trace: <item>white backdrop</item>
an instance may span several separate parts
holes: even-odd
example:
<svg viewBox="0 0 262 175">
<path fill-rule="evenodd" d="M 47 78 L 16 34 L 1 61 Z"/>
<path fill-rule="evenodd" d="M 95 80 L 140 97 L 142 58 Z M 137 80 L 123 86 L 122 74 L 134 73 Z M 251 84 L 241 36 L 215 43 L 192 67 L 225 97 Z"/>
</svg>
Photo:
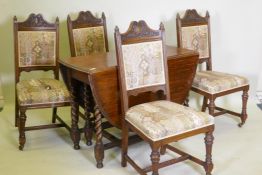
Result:
<svg viewBox="0 0 262 175">
<path fill-rule="evenodd" d="M 114 43 L 113 34 L 114 28 L 117 24 L 122 32 L 126 31 L 130 21 L 142 19 L 146 21 L 153 28 L 158 28 L 160 22 L 165 23 L 167 43 L 172 45 L 176 45 L 176 28 L 175 19 L 178 12 L 183 12 L 189 8 L 195 8 L 204 14 L 206 9 L 210 12 L 211 20 L 212 53 L 213 57 L 213 66 L 214 70 L 243 75 L 250 79 L 251 88 L 250 95 L 254 96 L 256 89 L 262 89 L 262 62 L 261 64 L 262 56 L 262 1 L 260 0 L 161 0 L 101 0 L 47 0 L 43 1 L 35 0 L 1 0 L 0 5 L 1 9 L 0 14 L 0 72 L 4 86 L 4 92 L 7 103 L 14 103 L 14 89 L 13 32 L 12 19 L 15 14 L 19 20 L 24 20 L 31 13 L 42 13 L 47 20 L 53 21 L 57 15 L 60 20 L 60 57 L 69 57 L 69 46 L 66 25 L 66 18 L 68 14 L 75 16 L 81 10 L 89 10 L 99 15 L 102 11 L 106 14 L 110 50 L 114 51 Z"/>
</svg>

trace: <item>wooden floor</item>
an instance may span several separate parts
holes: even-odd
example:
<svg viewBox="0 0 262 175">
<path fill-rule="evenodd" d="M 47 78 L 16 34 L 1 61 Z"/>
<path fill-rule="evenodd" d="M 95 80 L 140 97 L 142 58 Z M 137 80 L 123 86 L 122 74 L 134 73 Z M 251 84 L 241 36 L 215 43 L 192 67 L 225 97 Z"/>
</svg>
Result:
<svg viewBox="0 0 262 175">
<path fill-rule="evenodd" d="M 83 138 L 80 144 L 82 149 L 77 151 L 72 148 L 72 143 L 68 132 L 64 128 L 27 132 L 27 141 L 23 152 L 18 150 L 18 132 L 14 125 L 14 105 L 8 103 L 0 114 L 0 175 L 12 175 L 16 174 L 23 175 L 119 175 L 132 175 L 137 173 L 129 166 L 123 169 L 120 165 L 120 149 L 116 148 L 106 151 L 105 156 L 103 169 L 96 169 L 95 162 L 93 151 L 93 146 L 87 147 Z M 261 175 L 262 171 L 262 112 L 256 105 L 254 100 L 250 99 L 248 106 L 249 117 L 243 128 L 239 128 L 237 125 L 238 120 L 230 116 L 223 116 L 215 119 L 216 124 L 213 157 L 214 166 L 213 175 Z M 200 175 L 204 174 L 204 170 L 199 166 L 189 161 L 187 161 L 160 170 L 160 174 L 165 175 Z M 197 136 L 174 144 L 180 148 L 186 150 L 197 156 L 203 157 L 204 153 L 204 149 L 203 136 Z M 144 165 L 149 165 L 149 151 L 147 143 L 140 143 L 132 146 L 130 150 L 131 156 L 136 158 L 138 162 Z M 52 111 L 42 111 L 36 110 L 31 112 L 32 116 L 28 118 L 29 123 L 33 123 L 40 119 L 42 122 L 48 122 L 51 118 L 44 118 Z M 68 123 L 70 123 L 70 108 L 65 108 L 59 113 L 64 115 Z M 232 106 L 236 109 L 240 107 L 240 103 L 236 102 Z M 162 159 L 168 159 L 172 153 L 168 153 Z M 39 119 L 35 116 L 40 115 Z"/>
</svg>

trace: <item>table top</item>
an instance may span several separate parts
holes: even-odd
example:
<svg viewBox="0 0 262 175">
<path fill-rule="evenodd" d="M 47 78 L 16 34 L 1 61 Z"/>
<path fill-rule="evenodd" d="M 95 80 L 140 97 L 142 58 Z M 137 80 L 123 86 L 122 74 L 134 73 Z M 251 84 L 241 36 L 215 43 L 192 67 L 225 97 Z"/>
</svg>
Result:
<svg viewBox="0 0 262 175">
<path fill-rule="evenodd" d="M 90 54 L 92 55 L 83 56 L 71 57 L 60 59 L 58 61 L 59 63 L 76 70 L 90 74 L 95 73 L 102 72 L 106 70 L 113 69 L 115 69 L 117 64 L 116 57 L 116 53 L 114 52 L 106 52 L 108 53 Z M 191 50 L 180 48 L 179 48 L 172 46 L 166 46 L 166 51 L 167 59 L 171 59 L 176 58 L 176 59 L 198 54 L 197 52 Z"/>
</svg>

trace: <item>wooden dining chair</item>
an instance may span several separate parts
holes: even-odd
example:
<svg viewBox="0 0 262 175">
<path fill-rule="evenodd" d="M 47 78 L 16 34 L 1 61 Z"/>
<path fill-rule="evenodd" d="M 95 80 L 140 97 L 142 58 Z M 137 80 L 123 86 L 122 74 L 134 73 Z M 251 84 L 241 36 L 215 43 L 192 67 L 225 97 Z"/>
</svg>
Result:
<svg viewBox="0 0 262 175">
<path fill-rule="evenodd" d="M 200 94 L 204 96 L 202 108 L 202 111 L 205 111 L 208 106 L 209 114 L 215 117 L 215 116 L 222 115 L 226 113 L 240 117 L 241 121 L 239 124 L 240 128 L 244 124 L 248 116 L 246 111 L 247 105 L 248 96 L 249 84 L 248 80 L 244 77 L 236 75 L 215 71 L 212 70 L 211 40 L 210 25 L 210 17 L 208 12 L 205 13 L 207 14 L 203 17 L 197 13 L 198 12 L 194 9 L 190 10 L 186 10 L 185 14 L 182 19 L 178 13 L 176 20 L 177 24 L 177 31 L 178 47 L 181 47 L 198 51 L 200 56 L 199 64 L 206 64 L 206 70 L 197 72 L 193 81 L 192 90 L 193 91 Z M 225 96 L 236 92 L 240 92 L 243 91 L 242 100 L 242 112 L 238 113 L 219 107 L 215 105 L 215 100 L 219 97 Z"/>
<path fill-rule="evenodd" d="M 62 127 L 66 127 L 69 131 L 70 129 L 66 124 L 57 114 L 57 107 L 66 106 L 70 106 L 70 94 L 63 82 L 59 81 L 59 69 L 57 61 L 59 57 L 59 21 L 57 17 L 55 23 L 50 23 L 45 20 L 41 14 L 30 14 L 26 20 L 18 23 L 16 15 L 13 20 L 14 31 L 15 69 L 15 79 L 16 91 L 15 95 L 16 99 L 15 108 L 15 125 L 18 126 L 19 132 L 19 149 L 23 150 L 26 140 L 25 131 Z M 53 123 L 47 125 L 29 126 L 25 126 L 27 118 L 26 111 L 33 109 L 42 109 L 44 108 L 52 108 L 53 110 L 52 119 Z M 24 75 L 21 81 L 21 72 L 30 72 L 32 73 L 37 71 L 52 71 L 54 76 L 51 78 L 38 78 L 26 79 Z M 55 119 L 59 119 L 60 123 L 54 123 Z"/>
<path fill-rule="evenodd" d="M 130 25 L 128 31 L 124 33 L 120 33 L 118 27 L 115 28 L 115 37 L 116 51 L 118 66 L 122 114 L 122 166 L 125 167 L 128 161 L 136 170 L 140 174 L 145 174 L 151 171 L 153 175 L 159 175 L 158 170 L 163 167 L 189 159 L 203 166 L 207 175 L 210 175 L 213 168 L 213 165 L 211 156 L 213 140 L 214 121 L 213 117 L 208 114 L 202 112 L 198 112 L 190 108 L 170 101 L 169 85 L 167 67 L 167 60 L 165 51 L 164 28 L 162 23 L 159 30 L 151 30 L 144 21 L 133 21 Z M 139 167 L 135 162 L 128 154 L 128 131 L 132 131 L 140 136 L 144 141 L 148 142 L 152 150 L 150 157 L 152 164 L 151 166 L 144 168 Z M 199 134 L 205 133 L 206 155 L 206 160 L 203 161 L 174 147 L 169 144 L 178 140 Z M 179 153 L 179 157 L 166 161 L 160 163 L 160 155 L 165 153 L 166 149 Z M 151 93 L 152 98 L 148 99 L 143 98 L 143 93 Z M 134 104 L 135 98 L 138 98 L 139 103 Z M 128 102 L 133 101 L 132 105 Z"/>
<path fill-rule="evenodd" d="M 97 54 L 107 52 L 109 51 L 107 33 L 106 22 L 106 18 L 103 12 L 101 18 L 96 17 L 89 11 L 82 11 L 78 13 L 78 17 L 74 20 L 71 19 L 70 15 L 68 15 L 67 20 L 67 24 L 69 40 L 71 55 L 72 57 L 79 56 L 84 56 L 92 54 Z M 84 132 L 86 139 L 86 145 L 92 145 L 93 126 L 94 120 L 93 116 L 94 112 L 94 103 L 92 93 L 89 85 L 78 82 L 80 87 L 79 92 L 81 92 L 77 94 L 77 98 L 81 107 L 85 110 L 83 115 L 80 111 L 79 115 L 85 120 L 85 126 L 79 130 Z M 104 135 L 112 141 L 114 137 L 105 130 L 104 131 Z M 103 122 L 104 129 L 111 127 L 107 121 Z M 74 144 L 74 149 L 79 149 L 80 147 L 78 143 L 77 139 Z M 107 146 L 104 147 L 107 148 Z"/>
</svg>

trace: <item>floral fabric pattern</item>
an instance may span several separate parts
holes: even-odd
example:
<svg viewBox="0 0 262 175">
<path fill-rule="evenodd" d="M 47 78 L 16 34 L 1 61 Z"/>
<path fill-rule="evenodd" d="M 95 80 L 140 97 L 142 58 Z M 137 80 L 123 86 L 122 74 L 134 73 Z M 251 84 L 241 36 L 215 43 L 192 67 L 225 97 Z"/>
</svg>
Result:
<svg viewBox="0 0 262 175">
<path fill-rule="evenodd" d="M 19 31 L 18 34 L 18 49 L 19 63 L 19 67 L 38 66 L 55 66 L 56 64 L 56 32 L 38 31 Z"/>
<path fill-rule="evenodd" d="M 149 86 L 165 84 L 165 77 L 163 57 L 162 41 L 156 41 L 152 42 L 147 42 L 134 44 L 122 45 L 122 49 L 124 66 L 125 74 L 126 86 L 127 90 Z"/>
<path fill-rule="evenodd" d="M 93 27 L 85 28 L 73 29 L 73 34 L 75 50 L 76 56 L 83 56 L 88 55 L 93 53 L 97 53 L 106 52 L 105 41 L 104 30 L 103 26 L 98 26 L 100 27 Z"/>
<path fill-rule="evenodd" d="M 30 80 L 24 80 L 17 83 L 16 90 L 17 88 L 18 101 L 20 105 L 32 105 L 46 103 L 52 103 L 69 102 L 70 100 L 70 96 L 69 92 L 66 87 L 61 81 L 54 79 L 32 79 Z"/>
<path fill-rule="evenodd" d="M 149 138 L 153 140 L 158 140 L 173 136 L 200 128 L 210 125 L 214 124 L 214 120 L 212 116 L 206 113 L 196 111 L 190 107 L 186 107 L 182 105 L 168 101 L 155 101 L 151 102 L 142 104 L 134 106 L 129 109 L 126 114 L 126 120 L 134 126 L 141 131 Z"/>
<path fill-rule="evenodd" d="M 208 34 L 208 26 L 206 25 L 201 25 L 199 26 L 194 26 L 186 27 L 182 27 L 182 47 L 185 48 L 197 51 L 199 52 L 199 58 L 205 58 L 209 57 L 209 53 Z"/>
<path fill-rule="evenodd" d="M 203 91 L 209 92 L 209 93 L 213 94 L 229 90 L 230 89 L 236 88 L 239 87 L 246 85 L 248 85 L 249 82 L 248 81 L 246 78 L 241 76 L 224 73 L 213 71 L 199 71 L 201 72 L 197 72 L 193 81 L 193 85 L 192 86 Z"/>
</svg>

